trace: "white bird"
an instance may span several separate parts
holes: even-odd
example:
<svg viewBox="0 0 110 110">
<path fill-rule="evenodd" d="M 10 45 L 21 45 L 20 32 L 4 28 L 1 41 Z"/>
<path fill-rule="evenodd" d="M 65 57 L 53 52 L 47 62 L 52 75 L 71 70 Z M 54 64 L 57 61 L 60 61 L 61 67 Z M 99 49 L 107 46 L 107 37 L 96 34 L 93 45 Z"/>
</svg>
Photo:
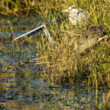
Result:
<svg viewBox="0 0 110 110">
<path fill-rule="evenodd" d="M 69 8 L 62 11 L 63 12 L 68 12 L 69 16 L 69 20 L 72 25 L 76 25 L 78 23 L 82 23 L 80 22 L 84 20 L 87 19 L 87 12 L 85 10 L 81 9 L 74 8 L 76 7 L 74 6 L 70 6 Z"/>
</svg>

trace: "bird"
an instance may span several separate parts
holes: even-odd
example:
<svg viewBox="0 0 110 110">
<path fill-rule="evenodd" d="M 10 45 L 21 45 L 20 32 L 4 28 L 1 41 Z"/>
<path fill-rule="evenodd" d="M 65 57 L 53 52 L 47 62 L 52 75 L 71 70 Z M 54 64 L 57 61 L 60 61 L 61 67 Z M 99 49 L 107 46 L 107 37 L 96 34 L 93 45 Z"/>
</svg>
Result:
<svg viewBox="0 0 110 110">
<path fill-rule="evenodd" d="M 77 25 L 75 24 L 80 23 L 84 20 L 87 19 L 87 12 L 81 8 L 79 9 L 78 9 L 73 5 L 71 6 L 67 9 L 66 9 L 61 12 L 67 12 L 69 15 L 69 22 L 73 25 Z"/>
<path fill-rule="evenodd" d="M 82 53 L 87 49 L 93 46 L 99 42 L 100 41 L 104 39 L 106 34 L 107 34 L 106 30 L 100 25 L 95 25 L 97 26 L 92 26 L 90 27 L 86 30 L 85 30 L 81 36 L 73 39 L 73 41 L 71 41 L 71 46 L 73 43 L 74 47 L 74 51 L 76 51 L 78 53 Z"/>
</svg>

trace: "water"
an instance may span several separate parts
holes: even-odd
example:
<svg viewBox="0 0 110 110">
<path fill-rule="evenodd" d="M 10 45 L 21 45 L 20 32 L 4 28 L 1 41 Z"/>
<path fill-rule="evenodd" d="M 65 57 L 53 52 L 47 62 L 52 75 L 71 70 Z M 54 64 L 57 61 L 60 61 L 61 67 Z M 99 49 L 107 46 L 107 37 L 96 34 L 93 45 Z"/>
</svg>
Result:
<svg viewBox="0 0 110 110">
<path fill-rule="evenodd" d="M 106 93 L 101 92 L 101 91 L 97 93 L 96 92 L 91 89 L 93 88 L 86 87 L 83 85 L 75 85 L 71 88 L 63 88 L 57 87 L 59 88 L 50 87 L 47 83 L 40 80 L 30 80 L 14 78 L 10 77 L 7 78 L 1 78 L 0 85 L 4 87 L 0 90 L 1 93 L 0 98 L 0 102 L 1 106 L 5 105 L 5 104 L 7 105 L 3 107 L 5 108 L 14 110 L 15 108 L 18 110 L 30 110 L 31 106 L 32 108 L 32 110 L 34 110 L 38 109 L 43 110 L 46 108 L 47 110 L 50 109 L 54 110 L 59 109 L 57 110 L 63 109 L 61 110 L 67 109 L 71 110 L 76 109 L 84 109 L 84 108 L 88 109 L 89 108 L 93 109 L 97 108 L 95 107 L 96 103 L 98 104 L 103 103 L 104 99 L 104 97 L 103 97 Z"/>
<path fill-rule="evenodd" d="M 2 19 L 0 24 L 2 28 L 3 27 L 8 26 L 8 28 L 4 29 L 1 28 L 0 37 L 2 39 L 0 42 L 0 109 L 7 110 L 59 110 L 89 110 L 87 109 L 93 110 L 100 109 L 105 101 L 109 91 L 103 87 L 100 89 L 96 90 L 81 84 L 74 84 L 73 87 L 66 87 L 64 88 L 60 86 L 54 86 L 44 81 L 39 78 L 39 66 L 36 65 L 31 59 L 38 57 L 37 51 L 37 47 L 36 42 L 34 42 L 37 38 L 33 38 L 33 42 L 28 42 L 29 40 L 28 41 L 23 43 L 19 42 L 18 44 L 19 50 L 15 44 L 14 49 L 13 49 L 11 41 L 8 37 L 12 34 L 9 24 L 5 21 L 3 20 L 2 22 Z M 18 36 L 22 33 L 27 31 L 27 27 L 29 27 L 28 31 L 36 26 L 34 25 L 38 23 L 37 22 L 35 23 L 36 19 L 34 18 L 30 18 L 23 21 L 17 22 L 19 21 L 15 19 L 12 24 L 14 35 Z M 4 31 L 7 30 L 9 31 Z"/>
</svg>

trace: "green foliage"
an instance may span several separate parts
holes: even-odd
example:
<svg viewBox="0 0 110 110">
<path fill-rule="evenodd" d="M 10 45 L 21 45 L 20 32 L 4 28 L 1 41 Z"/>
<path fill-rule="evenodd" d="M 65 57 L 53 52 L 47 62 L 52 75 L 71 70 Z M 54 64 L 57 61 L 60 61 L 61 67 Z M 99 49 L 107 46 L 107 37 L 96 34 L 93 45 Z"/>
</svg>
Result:
<svg viewBox="0 0 110 110">
<path fill-rule="evenodd" d="M 45 18 L 49 24 L 48 27 L 52 35 L 52 36 L 56 43 L 57 47 L 56 49 L 51 48 L 48 40 L 43 37 L 43 35 L 39 36 L 37 44 L 38 47 L 39 59 L 35 59 L 40 65 L 44 63 L 45 67 L 42 71 L 41 77 L 45 79 L 49 82 L 51 82 L 64 85 L 68 82 L 71 86 L 74 83 L 78 82 L 82 82 L 87 84 L 88 85 L 93 85 L 93 87 L 96 87 L 100 85 L 105 85 L 109 87 L 110 85 L 110 68 L 109 64 L 110 60 L 110 45 L 109 41 L 110 23 L 110 15 L 109 11 L 110 9 L 110 5 L 109 1 L 105 0 L 26 0 L 22 1 L 18 0 L 8 0 L 6 1 L 2 0 L 0 3 L 0 10 L 1 8 L 0 14 L 5 16 L 14 15 L 19 17 L 22 16 L 34 15 L 36 14 L 40 16 L 42 16 L 45 22 Z M 96 25 L 101 25 L 107 30 L 108 34 L 108 38 L 106 39 L 101 43 L 100 43 L 87 51 L 81 55 L 76 54 L 73 50 L 74 46 L 75 45 L 69 45 L 68 42 L 72 40 L 73 40 L 73 38 L 81 36 L 82 32 L 88 28 L 89 27 Z M 67 8 L 72 5 L 75 5 L 78 9 L 82 8 L 86 10 L 88 14 L 88 20 L 87 20 L 85 25 L 80 25 L 72 26 L 68 21 L 68 15 L 63 13 L 62 14 L 62 10 Z M 66 29 L 66 32 L 62 31 Z M 24 50 L 21 51 L 24 52 Z"/>
</svg>

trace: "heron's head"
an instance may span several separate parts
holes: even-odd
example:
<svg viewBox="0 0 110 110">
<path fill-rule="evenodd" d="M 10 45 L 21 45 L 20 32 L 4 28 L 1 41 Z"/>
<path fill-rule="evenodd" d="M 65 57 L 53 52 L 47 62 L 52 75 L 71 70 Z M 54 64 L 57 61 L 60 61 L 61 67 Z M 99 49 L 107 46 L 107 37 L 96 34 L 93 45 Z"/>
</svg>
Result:
<svg viewBox="0 0 110 110">
<path fill-rule="evenodd" d="M 86 34 L 88 35 L 86 36 L 90 36 L 94 37 L 92 36 L 102 37 L 106 35 L 107 34 L 105 29 L 100 25 L 96 25 L 98 26 L 93 26 L 89 28 L 88 29 L 85 33 Z"/>
</svg>

